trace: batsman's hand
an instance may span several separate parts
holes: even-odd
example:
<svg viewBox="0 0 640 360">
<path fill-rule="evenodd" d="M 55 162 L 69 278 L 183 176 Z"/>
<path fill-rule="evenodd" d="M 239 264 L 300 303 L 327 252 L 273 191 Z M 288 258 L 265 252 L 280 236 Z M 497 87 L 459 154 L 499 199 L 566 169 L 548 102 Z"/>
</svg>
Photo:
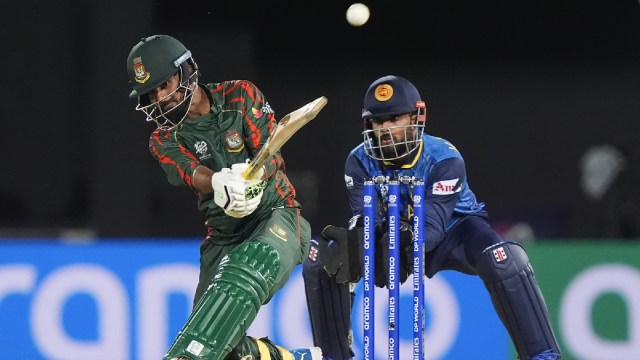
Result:
<svg viewBox="0 0 640 360">
<path fill-rule="evenodd" d="M 211 181 L 214 192 L 214 202 L 223 209 L 226 214 L 235 218 L 241 218 L 249 215 L 254 212 L 260 203 L 264 188 L 266 187 L 266 182 L 258 178 L 255 180 L 247 180 L 243 178 L 240 171 L 227 168 L 224 168 L 213 174 Z"/>
</svg>

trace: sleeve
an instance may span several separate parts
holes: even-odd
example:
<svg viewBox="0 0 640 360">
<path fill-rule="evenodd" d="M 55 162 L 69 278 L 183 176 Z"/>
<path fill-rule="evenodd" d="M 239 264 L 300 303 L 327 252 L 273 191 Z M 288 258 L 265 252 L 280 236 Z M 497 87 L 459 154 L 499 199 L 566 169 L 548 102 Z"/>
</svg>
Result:
<svg viewBox="0 0 640 360">
<path fill-rule="evenodd" d="M 347 158 L 345 162 L 345 173 L 344 175 L 346 188 L 347 190 L 349 203 L 352 211 L 353 219 L 359 218 L 363 212 L 363 202 L 364 180 L 368 177 L 365 169 L 358 159 L 351 153 Z"/>
<path fill-rule="evenodd" d="M 465 166 L 463 160 L 459 158 L 449 158 L 436 164 L 429 174 L 425 191 L 426 208 L 425 211 L 425 226 L 426 232 L 425 247 L 426 251 L 430 251 L 434 248 L 442 241 L 446 227 L 452 217 L 456 205 L 460 197 L 460 192 L 466 176 Z"/>
<path fill-rule="evenodd" d="M 243 88 L 242 97 L 244 102 L 242 114 L 244 122 L 243 126 L 244 130 L 245 142 L 248 146 L 252 158 L 258 153 L 269 137 L 273 132 L 277 123 L 274 111 L 270 106 L 265 96 L 257 86 L 248 81 L 241 81 L 237 84 Z M 279 168 L 284 167 L 284 162 L 279 150 L 272 158 L 267 160 L 265 167 L 266 174 L 269 178 Z"/>
<path fill-rule="evenodd" d="M 194 190 L 193 175 L 200 165 L 196 157 L 185 147 L 176 140 L 174 132 L 160 129 L 156 129 L 152 134 L 149 140 L 149 149 L 153 157 L 157 160 L 161 167 L 166 173 L 169 183 L 175 186 L 186 186 Z"/>
</svg>

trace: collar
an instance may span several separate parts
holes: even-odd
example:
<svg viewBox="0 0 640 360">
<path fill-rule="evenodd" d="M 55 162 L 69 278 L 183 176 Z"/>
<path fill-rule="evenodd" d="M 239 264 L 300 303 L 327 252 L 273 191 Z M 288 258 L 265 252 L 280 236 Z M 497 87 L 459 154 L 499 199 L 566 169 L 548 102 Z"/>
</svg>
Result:
<svg viewBox="0 0 640 360">
<path fill-rule="evenodd" d="M 420 143 L 420 144 L 417 150 L 410 159 L 410 161 L 405 161 L 405 163 L 399 167 L 403 169 L 410 168 L 414 166 L 418 160 L 421 154 L 423 148 L 424 140 L 424 138 Z M 384 161 L 383 159 L 383 165 L 388 166 L 394 166 L 398 167 L 398 165 L 391 161 Z M 408 156 L 412 156 L 411 154 Z"/>
</svg>

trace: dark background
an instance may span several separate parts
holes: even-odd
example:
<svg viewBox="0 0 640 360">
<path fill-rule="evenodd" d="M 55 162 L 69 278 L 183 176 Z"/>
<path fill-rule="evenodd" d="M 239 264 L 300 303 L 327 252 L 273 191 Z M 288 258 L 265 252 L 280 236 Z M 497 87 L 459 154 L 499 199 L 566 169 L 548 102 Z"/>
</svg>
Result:
<svg viewBox="0 0 640 360">
<path fill-rule="evenodd" d="M 501 230 L 522 221 L 531 225 L 539 238 L 597 238 L 610 235 L 603 230 L 604 207 L 587 199 L 579 187 L 579 159 L 589 146 L 614 142 L 635 146 L 640 125 L 640 3 L 631 0 L 551 1 L 475 0 L 367 1 L 372 14 L 368 24 L 358 28 L 348 26 L 344 14 L 351 1 L 293 2 L 149 1 L 51 2 L 29 0 L 4 3 L 1 18 L 3 88 L 0 195 L 0 236 L 52 236 L 93 235 L 105 237 L 202 236 L 204 220 L 189 189 L 171 187 L 148 151 L 148 137 L 154 126 L 144 121 L 144 114 L 134 111 L 135 102 L 129 100 L 125 60 L 131 48 L 144 36 L 163 32 L 179 39 L 191 50 L 207 82 L 235 79 L 251 79 L 265 94 L 279 117 L 324 94 L 330 100 L 325 110 L 282 148 L 290 175 L 315 233 L 328 223 L 344 225 L 350 216 L 343 180 L 343 164 L 348 151 L 361 141 L 360 111 L 365 90 L 374 79 L 387 74 L 403 75 L 417 86 L 428 106 L 428 133 L 453 141 L 465 158 L 470 185 L 479 199 L 487 204 L 493 224 Z"/>
</svg>

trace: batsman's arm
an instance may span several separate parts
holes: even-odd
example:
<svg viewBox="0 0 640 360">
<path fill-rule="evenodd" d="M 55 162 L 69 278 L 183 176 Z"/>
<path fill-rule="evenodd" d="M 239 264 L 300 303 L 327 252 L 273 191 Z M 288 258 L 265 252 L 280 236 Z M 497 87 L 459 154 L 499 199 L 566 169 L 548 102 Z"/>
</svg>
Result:
<svg viewBox="0 0 640 360">
<path fill-rule="evenodd" d="M 166 173 L 169 183 L 176 186 L 186 186 L 199 193 L 213 193 L 212 178 L 214 171 L 199 162 L 194 154 L 176 140 L 175 134 L 170 131 L 158 129 L 151 135 L 149 143 L 149 148 L 152 155 L 158 162 L 161 167 Z M 258 174 L 264 174 L 261 170 Z"/>
<path fill-rule="evenodd" d="M 199 191 L 195 182 L 196 171 L 201 165 L 195 156 L 185 147 L 177 141 L 175 134 L 172 130 L 158 129 L 151 134 L 149 141 L 149 150 L 152 156 L 158 163 L 165 173 L 169 183 L 175 186 L 184 186 Z"/>
<path fill-rule="evenodd" d="M 205 166 L 201 165 L 194 170 L 193 179 L 193 189 L 201 193 L 209 193 L 213 191 L 212 183 L 211 179 L 214 173 L 212 170 Z"/>
</svg>

